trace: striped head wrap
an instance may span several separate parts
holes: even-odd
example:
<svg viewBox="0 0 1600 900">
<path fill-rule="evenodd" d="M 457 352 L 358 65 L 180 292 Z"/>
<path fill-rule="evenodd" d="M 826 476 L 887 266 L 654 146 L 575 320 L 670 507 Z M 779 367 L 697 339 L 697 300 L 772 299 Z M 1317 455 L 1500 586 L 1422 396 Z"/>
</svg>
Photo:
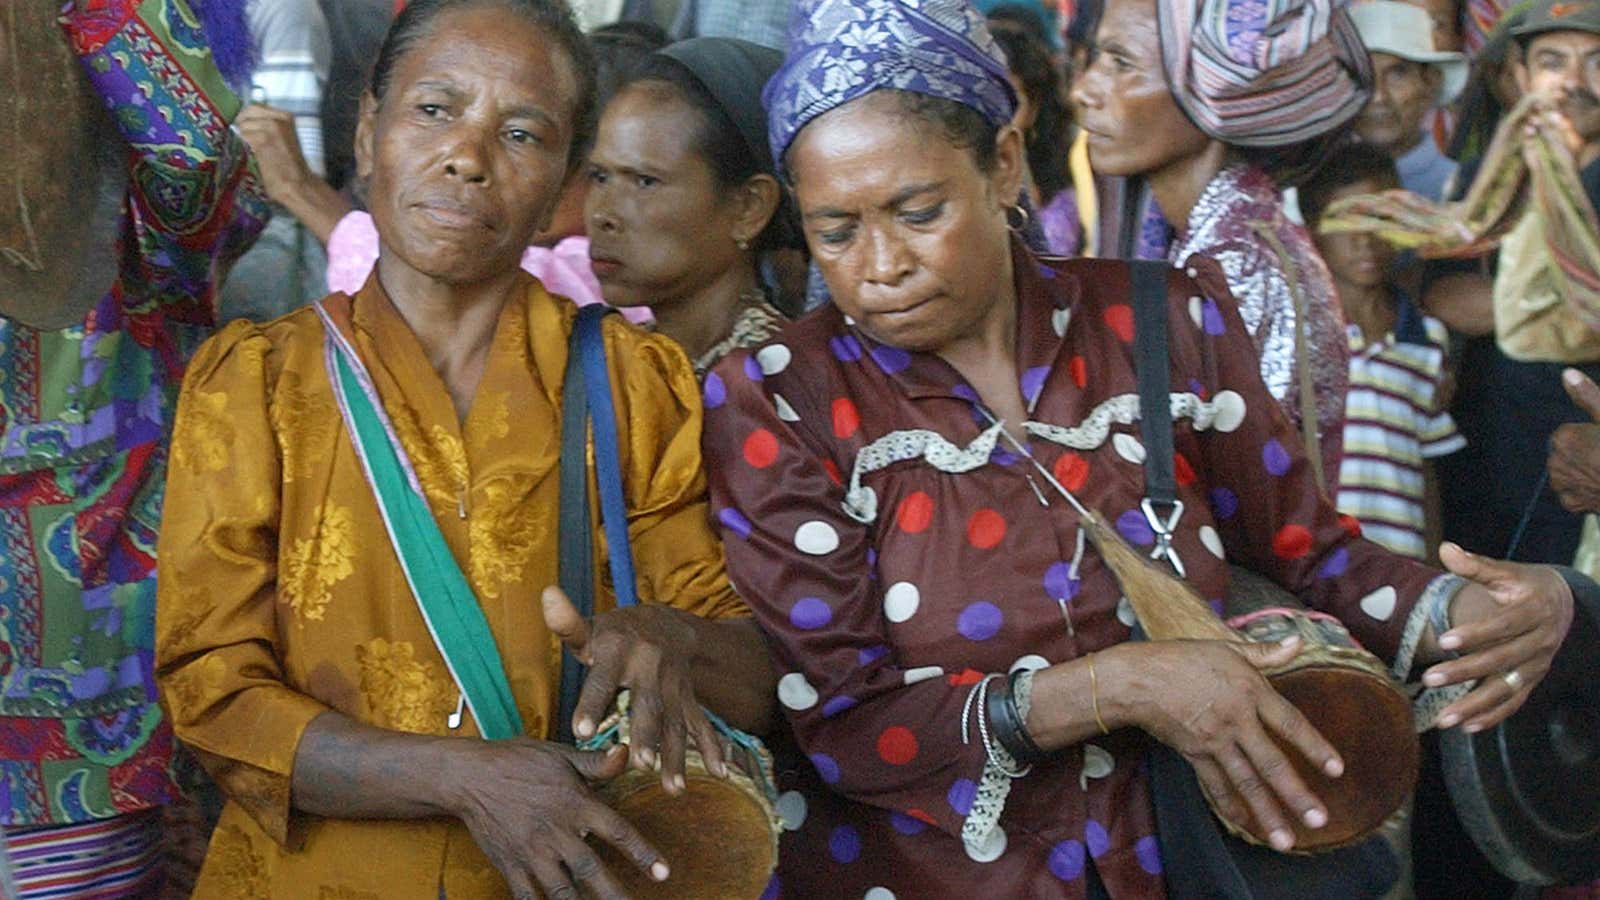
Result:
<svg viewBox="0 0 1600 900">
<path fill-rule="evenodd" d="M 990 34 L 983 18 L 966 0 L 797 0 L 792 13 L 787 60 L 763 91 L 763 99 L 768 112 L 768 137 L 774 160 L 779 161 L 798 132 L 815 117 L 879 89 L 897 89 L 954 100 L 975 109 L 996 126 L 1010 122 L 1017 104 L 1004 56 Z"/>
<path fill-rule="evenodd" d="M 1289 146 L 1326 134 L 1352 120 L 1371 96 L 1373 79 L 1368 54 L 1344 8 L 1344 0 L 1156 0 L 1164 66 L 1169 84 L 1179 105 L 1203 132 L 1229 145 L 1263 148 Z"/>
</svg>

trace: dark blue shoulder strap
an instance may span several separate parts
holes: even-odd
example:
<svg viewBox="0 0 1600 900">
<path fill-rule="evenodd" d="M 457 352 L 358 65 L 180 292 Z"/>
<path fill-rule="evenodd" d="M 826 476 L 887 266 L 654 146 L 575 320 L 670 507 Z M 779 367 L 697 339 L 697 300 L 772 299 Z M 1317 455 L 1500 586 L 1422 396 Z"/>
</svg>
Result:
<svg viewBox="0 0 1600 900">
<path fill-rule="evenodd" d="M 575 327 L 575 336 L 581 361 L 594 441 L 596 474 L 612 578 L 619 607 L 633 606 L 638 602 L 620 457 L 618 431 L 602 333 L 602 318 L 614 310 L 601 304 L 591 304 L 580 311 Z"/>
</svg>

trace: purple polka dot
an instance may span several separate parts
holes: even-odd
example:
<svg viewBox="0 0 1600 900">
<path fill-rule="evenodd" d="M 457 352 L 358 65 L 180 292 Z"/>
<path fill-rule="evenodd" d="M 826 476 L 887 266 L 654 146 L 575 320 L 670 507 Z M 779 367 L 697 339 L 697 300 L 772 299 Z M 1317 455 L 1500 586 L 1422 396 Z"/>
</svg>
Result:
<svg viewBox="0 0 1600 900">
<path fill-rule="evenodd" d="M 722 510 L 718 513 L 718 520 L 724 527 L 742 540 L 746 540 L 750 537 L 752 526 L 748 519 L 736 509 L 730 507 Z"/>
<path fill-rule="evenodd" d="M 1020 379 L 1020 386 L 1023 397 L 1031 404 L 1035 401 L 1042 390 L 1050 371 L 1048 365 L 1030 368 L 1024 372 Z"/>
<path fill-rule="evenodd" d="M 847 696 L 837 696 L 827 701 L 821 709 L 821 713 L 824 718 L 831 718 L 855 706 L 857 702 L 855 698 Z"/>
<path fill-rule="evenodd" d="M 891 824 L 896 831 L 904 835 L 911 836 L 921 833 L 929 827 L 926 822 L 901 812 L 896 811 L 891 814 Z"/>
<path fill-rule="evenodd" d="M 824 627 L 831 622 L 832 610 L 826 602 L 818 598 L 806 597 L 797 601 L 791 609 L 789 618 L 794 627 L 803 630 L 816 630 Z"/>
<path fill-rule="evenodd" d="M 872 348 L 871 357 L 886 374 L 896 374 L 906 369 L 910 365 L 911 357 L 909 353 L 901 349 L 884 345 Z"/>
<path fill-rule="evenodd" d="M 1001 445 L 996 445 L 991 453 L 990 462 L 999 466 L 1011 466 L 1022 458 Z"/>
<path fill-rule="evenodd" d="M 743 365 L 744 373 L 751 381 L 760 382 L 764 379 L 764 374 L 759 364 L 754 356 L 747 356 L 744 360 Z"/>
<path fill-rule="evenodd" d="M 854 336 L 846 334 L 830 339 L 829 346 L 835 358 L 842 362 L 859 362 L 863 355 L 863 351 L 860 343 Z"/>
<path fill-rule="evenodd" d="M 831 756 L 823 753 L 814 753 L 809 756 L 810 761 L 817 772 L 824 782 L 831 785 L 836 783 L 840 780 L 841 774 L 838 764 Z"/>
<path fill-rule="evenodd" d="M 874 570 L 874 577 L 876 574 L 876 570 L 878 555 L 875 548 L 868 548 L 866 552 L 866 562 L 867 566 L 870 570 Z"/>
<path fill-rule="evenodd" d="M 1044 577 L 1044 586 L 1047 593 L 1052 599 L 1071 601 L 1079 591 L 1081 580 L 1072 576 L 1070 563 L 1063 561 L 1051 565 L 1047 570 Z"/>
<path fill-rule="evenodd" d="M 1319 578 L 1328 579 L 1339 577 L 1345 572 L 1349 564 L 1349 554 L 1346 548 L 1338 546 L 1319 567 L 1317 573 Z"/>
<path fill-rule="evenodd" d="M 1155 534 L 1147 519 L 1140 510 L 1127 510 L 1118 517 L 1116 524 L 1117 531 L 1128 541 L 1137 546 L 1151 546 L 1155 540 Z"/>
<path fill-rule="evenodd" d="M 1209 493 L 1210 502 L 1214 513 L 1218 520 L 1229 520 L 1237 513 L 1239 504 L 1236 494 L 1229 489 L 1224 487 L 1213 488 Z"/>
<path fill-rule="evenodd" d="M 1204 385 L 1197 379 L 1191 378 L 1188 382 L 1188 387 L 1191 392 L 1198 396 L 1204 397 L 1207 393 Z"/>
<path fill-rule="evenodd" d="M 1291 458 L 1289 453 L 1277 439 L 1270 439 L 1264 447 L 1262 453 L 1263 462 L 1269 474 L 1278 477 L 1285 475 L 1289 470 L 1291 463 Z"/>
<path fill-rule="evenodd" d="M 708 410 L 716 409 L 726 401 L 726 386 L 722 379 L 715 373 L 710 373 L 706 378 L 703 388 L 703 405 Z"/>
<path fill-rule="evenodd" d="M 889 651 L 889 647 L 885 645 L 876 645 L 864 648 L 858 651 L 858 665 L 865 667 L 877 661 L 885 656 Z"/>
<path fill-rule="evenodd" d="M 1049 869 L 1054 876 L 1063 881 L 1071 881 L 1083 876 L 1086 860 L 1084 845 L 1076 840 L 1065 840 L 1055 845 L 1049 854 L 1048 863 Z"/>
<path fill-rule="evenodd" d="M 1162 875 L 1163 867 L 1158 839 L 1154 835 L 1141 838 L 1136 842 L 1134 847 L 1137 859 L 1142 869 L 1150 875 Z"/>
<path fill-rule="evenodd" d="M 1087 823 L 1085 829 L 1085 842 L 1091 857 L 1097 859 L 1106 853 L 1110 845 L 1110 839 L 1104 827 L 1097 821 L 1090 819 Z"/>
<path fill-rule="evenodd" d="M 837 862 L 844 864 L 852 863 L 860 856 L 861 848 L 861 840 L 858 832 L 850 825 L 840 825 L 831 832 L 829 839 L 829 854 Z"/>
<path fill-rule="evenodd" d="M 981 402 L 980 396 L 974 388 L 965 383 L 960 383 L 951 388 L 951 394 L 959 398 L 972 403 L 977 403 Z"/>
<path fill-rule="evenodd" d="M 781 900 L 782 894 L 781 887 L 778 876 L 775 873 L 770 879 L 766 887 L 760 896 L 760 900 Z"/>
<path fill-rule="evenodd" d="M 1000 609 L 993 604 L 985 601 L 979 601 L 969 605 L 959 614 L 957 626 L 958 632 L 970 640 L 977 641 L 987 640 L 992 637 L 999 631 L 1003 621 L 1003 615 Z"/>
<path fill-rule="evenodd" d="M 964 817 L 970 814 L 972 805 L 976 798 L 977 786 L 972 780 L 963 778 L 955 781 L 947 792 L 947 802 L 956 813 Z"/>
<path fill-rule="evenodd" d="M 1039 276 L 1046 279 L 1053 280 L 1057 277 L 1056 269 L 1041 263 L 1037 265 L 1037 271 Z"/>
<path fill-rule="evenodd" d="M 1218 336 L 1225 333 L 1225 324 L 1219 308 L 1213 300 L 1206 298 L 1202 304 L 1202 322 L 1205 333 L 1209 335 Z"/>
<path fill-rule="evenodd" d="M 1223 600 L 1219 598 L 1214 598 L 1207 601 L 1213 612 L 1220 617 L 1224 616 L 1225 605 Z"/>
</svg>

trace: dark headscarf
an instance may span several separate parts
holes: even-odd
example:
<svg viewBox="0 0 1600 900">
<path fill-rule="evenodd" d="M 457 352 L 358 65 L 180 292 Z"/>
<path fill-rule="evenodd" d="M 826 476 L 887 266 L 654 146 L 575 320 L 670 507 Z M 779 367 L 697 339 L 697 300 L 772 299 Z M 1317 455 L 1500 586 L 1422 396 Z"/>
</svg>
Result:
<svg viewBox="0 0 1600 900">
<path fill-rule="evenodd" d="M 783 54 L 776 50 L 738 39 L 714 37 L 700 37 L 682 41 L 656 51 L 656 55 L 670 58 L 683 66 L 696 78 L 737 127 L 753 157 L 765 171 L 776 176 L 774 161 L 765 138 L 766 117 L 761 97 L 762 87 L 783 64 Z"/>
</svg>

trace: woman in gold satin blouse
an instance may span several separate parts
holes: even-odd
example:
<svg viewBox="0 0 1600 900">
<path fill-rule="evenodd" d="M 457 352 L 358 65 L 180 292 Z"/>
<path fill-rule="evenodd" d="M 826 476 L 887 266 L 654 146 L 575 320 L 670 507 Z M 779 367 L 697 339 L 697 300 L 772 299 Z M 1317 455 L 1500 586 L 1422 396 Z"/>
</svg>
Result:
<svg viewBox="0 0 1600 900">
<path fill-rule="evenodd" d="M 197 891 L 204 896 L 520 897 L 582 889 L 603 897 L 621 894 L 583 838 L 595 834 L 659 880 L 671 877 L 668 861 L 593 797 L 584 782 L 660 761 L 668 790 L 680 787 L 685 744 L 696 743 L 715 772 L 718 753 L 700 702 L 751 731 L 760 728 L 773 691 L 764 647 L 724 574 L 721 549 L 708 527 L 696 378 L 678 347 L 611 318 L 602 327 L 620 434 L 621 465 L 643 605 L 582 620 L 557 590 L 556 533 L 561 386 L 575 307 L 518 270 L 518 259 L 574 172 L 591 127 L 592 71 L 582 39 L 559 0 L 415 0 L 393 25 L 363 103 L 356 148 L 383 246 L 375 273 L 355 296 L 337 295 L 265 326 L 236 322 L 200 349 L 186 380 L 177 419 L 163 532 L 157 631 L 159 679 L 178 734 L 197 751 L 228 797 Z M 337 333 L 369 373 L 370 387 L 493 637 L 525 736 L 499 741 L 471 740 L 486 728 L 468 710 L 411 590 L 328 375 Z M 592 663 L 590 682 L 633 689 L 634 752 L 589 755 L 552 742 L 561 642 Z M 586 690 L 573 731 L 590 731 L 607 690 Z"/>
</svg>

